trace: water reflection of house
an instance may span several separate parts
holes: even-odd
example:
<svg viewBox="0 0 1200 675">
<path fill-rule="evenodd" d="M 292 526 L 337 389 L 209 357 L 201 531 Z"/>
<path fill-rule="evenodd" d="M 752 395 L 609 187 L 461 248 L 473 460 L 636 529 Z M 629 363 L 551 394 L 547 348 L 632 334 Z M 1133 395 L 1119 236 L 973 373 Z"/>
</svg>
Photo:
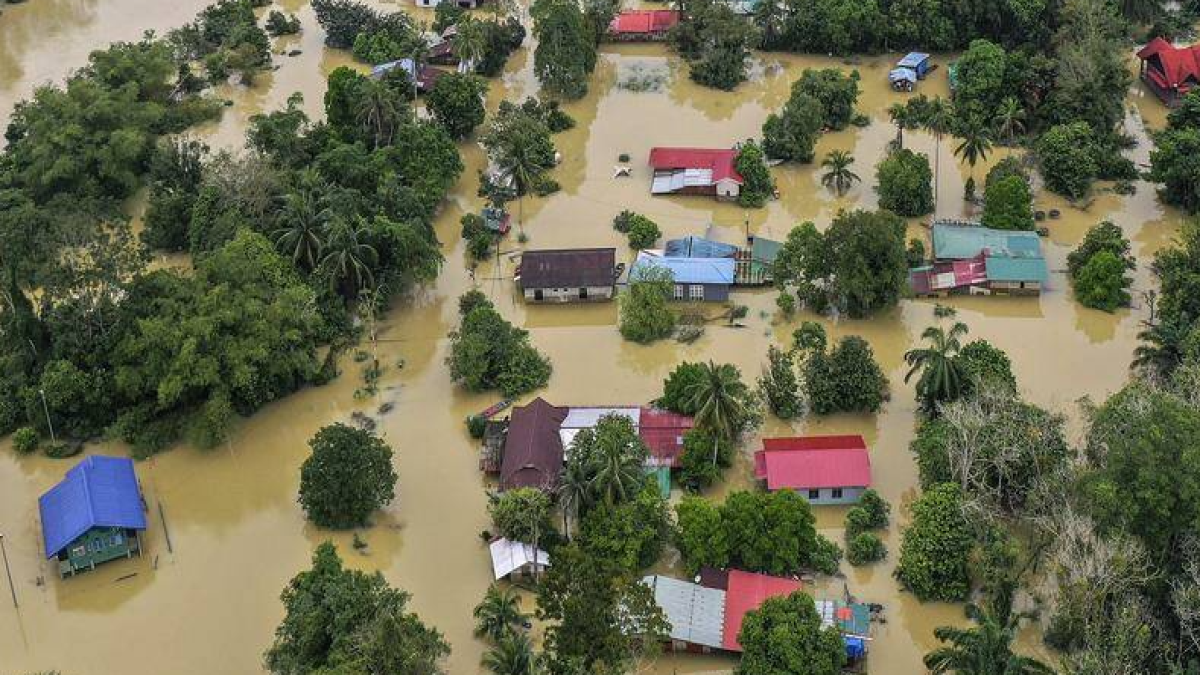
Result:
<svg viewBox="0 0 1200 675">
<path fill-rule="evenodd" d="M 912 269 L 909 274 L 910 286 L 916 295 L 945 295 L 949 293 L 1039 295 L 1049 277 L 1039 237 L 1035 232 L 988 229 L 973 223 L 940 221 L 934 223 L 932 230 L 933 264 Z"/>
<path fill-rule="evenodd" d="M 800 580 L 738 570 L 723 570 L 703 569 L 696 583 L 659 575 L 647 575 L 642 582 L 651 588 L 657 605 L 662 609 L 669 625 L 669 641 L 671 650 L 705 653 L 718 652 L 739 653 L 743 650 L 738 638 L 747 613 L 757 609 L 770 598 L 787 596 L 803 590 Z M 836 627 L 842 635 L 848 657 L 853 661 L 862 657 L 866 650 L 866 641 L 870 639 L 870 609 L 866 604 L 829 600 L 814 600 L 824 627 Z"/>
<path fill-rule="evenodd" d="M 45 555 L 57 560 L 60 575 L 65 576 L 93 569 L 96 565 L 116 559 L 140 555 L 142 550 L 140 534 L 146 527 L 142 499 L 132 461 L 126 458 L 93 456 L 85 459 L 68 471 L 64 479 L 39 498 L 39 507 Z"/>
<path fill-rule="evenodd" d="M 515 407 L 512 411 L 500 449 L 500 457 L 493 464 L 500 475 L 500 488 L 504 490 L 520 487 L 535 487 L 549 491 L 557 487 L 566 453 L 575 437 L 582 430 L 592 428 L 605 416 L 615 415 L 627 417 L 649 450 L 647 469 L 661 473 L 679 466 L 684 436 L 693 426 L 693 418 L 646 406 L 580 406 L 564 407 L 554 406 L 539 397 L 527 405 Z"/>
<path fill-rule="evenodd" d="M 655 195 L 667 194 L 704 195 L 714 196 L 720 199 L 737 199 L 744 178 L 734 169 L 738 152 L 733 149 L 713 149 L 656 147 L 651 149 L 649 163 L 654 170 L 651 193 Z"/>
<path fill-rule="evenodd" d="M 625 10 L 615 16 L 609 26 L 608 32 L 612 39 L 620 41 L 658 41 L 666 39 L 668 32 L 680 21 L 680 12 L 676 10 Z"/>
<path fill-rule="evenodd" d="M 863 438 L 858 435 L 840 435 L 763 439 L 763 449 L 754 454 L 755 478 L 764 482 L 767 490 L 791 489 L 806 497 L 810 503 L 819 505 L 856 503 L 871 484 L 871 468 L 869 455 Z"/>
<path fill-rule="evenodd" d="M 1141 62 L 1140 77 L 1166 104 L 1174 106 L 1192 89 L 1200 85 L 1200 44 L 1187 47 L 1177 47 L 1158 36 L 1136 53 Z"/>
<path fill-rule="evenodd" d="M 612 300 L 618 271 L 615 259 L 615 248 L 588 248 L 584 249 L 560 249 L 524 251 L 514 279 L 522 290 L 526 302 L 587 302 Z"/>
<path fill-rule="evenodd" d="M 735 280 L 736 264 L 733 258 L 683 257 L 672 257 L 653 251 L 640 251 L 630 270 L 630 280 L 632 284 L 649 274 L 651 269 L 663 269 L 669 272 L 674 283 L 673 299 L 681 301 L 712 302 L 723 302 L 728 300 L 730 288 Z"/>
</svg>

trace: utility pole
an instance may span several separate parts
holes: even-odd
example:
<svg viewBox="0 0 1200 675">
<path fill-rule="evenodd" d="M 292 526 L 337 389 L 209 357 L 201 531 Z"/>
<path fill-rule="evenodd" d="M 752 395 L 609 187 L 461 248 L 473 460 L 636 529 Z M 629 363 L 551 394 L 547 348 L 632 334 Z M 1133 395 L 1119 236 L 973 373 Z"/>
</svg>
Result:
<svg viewBox="0 0 1200 675">
<path fill-rule="evenodd" d="M 44 391 L 44 389 L 39 388 L 39 394 L 40 394 L 47 423 L 51 437 L 52 443 L 56 444 L 55 432 L 52 424 Z"/>
<path fill-rule="evenodd" d="M 14 584 L 12 578 L 4 542 L 4 535 L 0 532 L 0 554 L 2 554 L 7 579 L 9 586 L 14 608 L 19 608 Z"/>
</svg>

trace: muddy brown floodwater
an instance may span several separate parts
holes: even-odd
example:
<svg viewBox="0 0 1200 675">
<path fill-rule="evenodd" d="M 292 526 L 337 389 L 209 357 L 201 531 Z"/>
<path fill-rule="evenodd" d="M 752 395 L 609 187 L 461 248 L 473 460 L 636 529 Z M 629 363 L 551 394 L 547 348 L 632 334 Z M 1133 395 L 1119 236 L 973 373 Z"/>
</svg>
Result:
<svg viewBox="0 0 1200 675">
<path fill-rule="evenodd" d="M 482 205 L 476 193 L 483 153 L 473 141 L 461 145 L 467 169 L 436 222 L 447 262 L 436 284 L 397 302 L 382 326 L 387 371 L 380 394 L 369 402 L 354 399 L 360 368 L 347 359 L 342 376 L 327 386 L 302 391 L 244 421 L 224 447 L 209 451 L 180 447 L 137 466 L 152 516 L 145 558 L 115 563 L 69 581 L 60 581 L 41 556 L 35 501 L 71 463 L 16 455 L 0 446 L 0 519 L 20 603 L 19 612 L 0 599 L 0 673 L 56 668 L 66 675 L 261 673 L 261 656 L 282 613 L 277 594 L 322 540 L 332 539 L 353 567 L 377 571 L 412 594 L 412 608 L 444 633 L 453 647 L 449 673 L 476 673 L 483 646 L 471 636 L 471 609 L 490 582 L 489 558 L 478 533 L 486 527 L 485 487 L 461 420 L 495 401 L 495 395 L 468 395 L 451 385 L 443 364 L 458 294 L 478 286 L 553 359 L 556 372 L 542 395 L 560 405 L 646 401 L 659 394 L 662 378 L 682 359 L 735 362 L 750 380 L 758 375 L 768 344 L 786 344 L 803 314 L 788 322 L 777 319 L 770 291 L 737 292 L 735 300 L 752 308 L 742 331 L 714 326 L 695 344 L 636 345 L 622 341 L 615 328 L 616 306 L 524 307 L 510 283 L 516 239 L 504 241 L 500 264 L 484 263 L 469 277 L 457 221 Z M 564 190 L 550 198 L 525 200 L 523 228 L 532 247 L 617 245 L 626 261 L 631 257 L 610 219 L 625 207 L 650 215 L 669 237 L 699 233 L 738 243 L 747 231 L 779 239 L 804 219 L 825 227 L 839 208 L 875 207 L 874 165 L 895 133 L 883 110 L 904 97 L 887 90 L 885 73 L 894 56 L 856 61 L 865 89 L 858 105 L 872 124 L 822 137 L 817 156 L 840 148 L 853 152 L 863 182 L 838 199 L 822 188 L 814 165 L 773 169 L 783 197 L 754 212 L 700 198 L 649 198 L 645 159 L 651 145 L 726 145 L 758 134 L 766 115 L 784 103 L 792 80 L 806 67 L 851 67 L 840 61 L 815 57 L 756 55 L 751 81 L 728 94 L 690 84 L 684 65 L 661 45 L 605 47 L 586 99 L 565 106 L 579 124 L 554 139 L 565 159 L 555 173 Z M 1082 210 L 1039 192 L 1037 209 L 1061 208 L 1063 218 L 1049 222 L 1050 290 L 1038 298 L 955 298 L 950 301 L 975 338 L 984 338 L 1008 352 L 1026 397 L 1077 419 L 1075 401 L 1084 395 L 1099 399 L 1123 385 L 1143 308 L 1137 292 L 1152 288 L 1149 257 L 1173 237 L 1182 216 L 1157 202 L 1152 186 L 1140 182 L 1131 197 L 1102 192 Z M 0 15 L 0 119 L 42 82 L 60 80 L 95 48 L 187 22 L 208 0 L 31 0 Z M 307 440 L 317 429 L 359 411 L 374 416 L 397 452 L 398 498 L 362 535 L 370 546 L 364 555 L 350 548 L 350 534 L 333 534 L 307 525 L 294 499 Z M 865 322 L 820 318 L 832 335 L 859 334 L 869 341 L 892 382 L 892 398 L 880 415 L 809 418 L 792 425 L 771 420 L 761 434 L 850 432 L 863 434 L 871 446 L 876 487 L 899 511 L 885 539 L 894 554 L 918 477 L 907 448 L 915 418 L 913 390 L 902 383 L 902 356 L 933 318 L 933 302 L 915 299 Z M 218 93 L 235 101 L 222 120 L 195 132 L 213 146 L 240 148 L 247 116 L 281 106 L 293 91 L 303 92 L 308 112 L 319 115 L 326 73 L 351 59 L 322 47 L 323 34 L 304 0 L 279 0 L 281 9 L 300 14 L 305 31 L 277 45 L 304 52 L 297 58 L 276 57 L 279 69 L 260 78 L 254 88 L 222 87 Z M 899 590 L 891 575 L 895 556 L 879 565 L 846 569 L 845 585 L 860 598 L 885 605 L 888 622 L 877 627 L 870 659 L 873 674 L 900 675 L 921 672 L 920 656 L 934 645 L 933 627 L 963 621 L 959 605 L 921 604 Z M 1066 255 L 1092 224 L 1109 218 L 1126 230 L 1138 259 L 1134 308 L 1107 315 L 1076 304 L 1063 273 Z M 538 93 L 530 53 L 522 49 L 491 87 L 488 106 Z M 960 195 L 969 172 L 942 142 L 939 216 L 971 216 Z M 1155 99 L 1135 85 L 1128 99 L 1127 129 L 1140 141 L 1132 156 L 1145 163 L 1149 147 L 1143 123 L 1160 127 L 1166 115 Z M 642 669 L 654 673 L 725 673 L 735 664 L 729 657 L 663 656 Z M 714 496 L 751 484 L 748 457 L 758 442 L 744 445 L 744 456 Z M 844 508 L 817 507 L 822 532 L 840 541 Z M 946 95 L 944 56 L 939 70 L 919 86 L 920 93 Z M 654 91 L 631 92 L 619 84 L 648 73 L 663 83 Z M 619 153 L 633 157 L 632 178 L 611 178 Z M 909 132 L 907 147 L 932 154 L 933 138 Z M 1022 635 L 1023 648 L 1039 651 L 1035 627 Z M 843 580 L 825 581 L 818 592 L 841 593 Z M 88 452 L 125 453 L 118 445 L 98 445 Z M 1004 151 L 974 169 L 978 180 Z M 385 401 L 396 405 L 389 415 L 376 412 Z"/>
</svg>

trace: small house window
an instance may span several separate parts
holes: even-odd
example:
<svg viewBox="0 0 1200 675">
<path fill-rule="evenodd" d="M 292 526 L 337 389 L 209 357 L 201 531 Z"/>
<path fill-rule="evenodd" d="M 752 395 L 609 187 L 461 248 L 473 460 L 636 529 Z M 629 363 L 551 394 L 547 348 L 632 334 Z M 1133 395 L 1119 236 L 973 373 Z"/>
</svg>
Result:
<svg viewBox="0 0 1200 675">
<path fill-rule="evenodd" d="M 694 284 L 689 286 L 689 300 L 704 300 L 704 286 L 699 284 Z"/>
<path fill-rule="evenodd" d="M 819 497 L 820 492 L 819 489 L 809 489 L 808 492 L 808 499 L 812 500 L 820 498 Z"/>
<path fill-rule="evenodd" d="M 832 499 L 841 499 L 843 496 L 843 492 L 842 488 L 832 488 Z"/>
<path fill-rule="evenodd" d="M 684 285 L 675 285 L 674 290 L 674 298 L 677 300 L 682 300 L 684 297 Z"/>
</svg>

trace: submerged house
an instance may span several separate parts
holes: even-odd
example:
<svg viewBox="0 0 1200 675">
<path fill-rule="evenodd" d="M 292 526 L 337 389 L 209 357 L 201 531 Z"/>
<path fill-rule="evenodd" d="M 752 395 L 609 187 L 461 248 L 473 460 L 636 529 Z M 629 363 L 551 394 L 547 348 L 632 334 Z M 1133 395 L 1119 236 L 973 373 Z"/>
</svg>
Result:
<svg viewBox="0 0 1200 675">
<path fill-rule="evenodd" d="M 608 31 L 610 38 L 620 41 L 658 41 L 665 40 L 671 28 L 679 23 L 681 13 L 677 10 L 656 10 L 626 10 L 621 12 L 614 17 L 609 26 Z"/>
<path fill-rule="evenodd" d="M 723 302 L 728 300 L 730 287 L 735 283 L 736 262 L 731 258 L 695 258 L 666 256 L 652 251 L 640 251 L 630 270 L 631 284 L 652 269 L 664 269 L 670 272 L 674 283 L 673 299 L 679 301 Z"/>
<path fill-rule="evenodd" d="M 532 545 L 523 543 L 500 537 L 490 542 L 489 548 L 495 580 L 526 578 L 535 576 L 546 570 L 550 565 L 549 556 L 547 552 Z"/>
<path fill-rule="evenodd" d="M 802 590 L 802 583 L 798 580 L 738 570 L 703 569 L 697 583 L 659 575 L 648 575 L 641 581 L 652 590 L 657 605 L 662 609 L 669 626 L 669 646 L 674 651 L 739 653 L 743 650 L 738 638 L 747 613 L 757 609 L 769 598 L 787 596 Z M 865 640 L 869 640 L 870 612 L 866 605 L 816 599 L 815 604 L 824 626 L 835 626 L 842 634 L 848 656 L 855 660 L 865 652 Z"/>
<path fill-rule="evenodd" d="M 57 559 L 59 576 L 71 576 L 81 571 L 91 570 L 101 563 L 141 554 L 141 532 L 147 528 L 141 494 L 131 459 L 96 455 L 85 459 L 68 471 L 64 479 L 39 498 L 39 508 L 45 554 L 47 559 Z"/>
<path fill-rule="evenodd" d="M 912 289 L 916 295 L 945 295 L 949 293 L 1039 295 L 1048 280 L 1048 269 L 1042 253 L 1039 236 L 1035 232 L 990 229 L 971 223 L 940 221 L 933 224 L 932 233 L 933 264 L 910 270 L 909 279 Z"/>
<path fill-rule="evenodd" d="M 617 276 L 616 248 L 590 248 L 585 249 L 560 249 L 527 251 L 523 253 L 514 279 L 521 289 L 527 302 L 583 302 L 612 300 Z"/>
<path fill-rule="evenodd" d="M 627 417 L 650 452 L 645 466 L 648 471 L 668 470 L 679 466 L 685 435 L 694 425 L 694 418 L 647 406 L 554 406 L 539 397 L 527 405 L 514 408 L 503 439 L 501 457 L 497 463 L 502 491 L 518 487 L 536 487 L 550 492 L 557 487 L 567 453 L 576 435 L 583 430 L 592 428 L 606 415 L 617 415 Z"/>
<path fill-rule="evenodd" d="M 689 236 L 683 238 L 668 240 L 664 248 L 664 257 L 681 258 L 729 258 L 735 260 L 734 285 L 744 285 L 755 286 L 768 284 L 772 282 L 774 262 L 782 246 L 782 243 L 758 236 L 748 236 L 746 247 L 740 247 L 696 236 Z"/>
<path fill-rule="evenodd" d="M 1141 78 L 1163 102 L 1171 106 L 1175 105 L 1194 88 L 1200 86 L 1200 43 L 1189 47 L 1178 47 L 1158 36 L 1136 53 L 1141 62 L 1139 74 Z"/>
<path fill-rule="evenodd" d="M 655 195 L 672 194 L 715 196 L 719 199 L 737 199 L 744 180 L 735 168 L 738 151 L 734 149 L 715 149 L 656 147 L 651 149 L 649 163 L 653 170 L 651 193 Z"/>
<path fill-rule="evenodd" d="M 764 448 L 754 454 L 754 470 L 756 479 L 764 482 L 767 490 L 793 489 L 815 505 L 851 504 L 858 502 L 862 494 L 871 484 L 870 458 L 863 438 L 858 435 L 833 435 L 790 438 L 763 439 Z"/>
<path fill-rule="evenodd" d="M 426 65 L 422 65 L 418 68 L 412 58 L 404 58 L 374 66 L 371 71 L 370 77 L 377 80 L 382 78 L 390 72 L 399 69 L 407 74 L 411 82 L 415 82 L 418 92 L 424 93 L 432 89 L 437 80 L 448 72 Z"/>
</svg>

